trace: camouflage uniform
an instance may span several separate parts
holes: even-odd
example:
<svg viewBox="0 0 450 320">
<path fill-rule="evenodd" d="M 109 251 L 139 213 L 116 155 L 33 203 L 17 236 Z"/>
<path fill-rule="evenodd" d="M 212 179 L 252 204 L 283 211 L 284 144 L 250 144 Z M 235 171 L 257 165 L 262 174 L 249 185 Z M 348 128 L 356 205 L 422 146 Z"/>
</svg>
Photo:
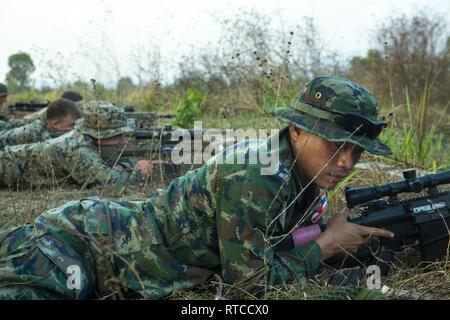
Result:
<svg viewBox="0 0 450 320">
<path fill-rule="evenodd" d="M 45 121 L 38 119 L 29 124 L 19 127 L 7 130 L 0 132 L 0 149 L 8 145 L 11 146 L 37 142 L 46 140 L 51 139 L 58 136 L 58 134 L 46 126 Z"/>
<path fill-rule="evenodd" d="M 293 160 L 289 140 L 285 131 L 281 138 L 279 149 L 271 151 L 281 153 L 277 173 L 273 175 L 260 175 L 260 164 L 251 165 L 217 164 L 214 157 L 202 167 L 172 181 L 168 188 L 154 193 L 145 202 L 111 201 L 93 198 L 68 203 L 60 208 L 49 211 L 37 218 L 34 226 L 26 226 L 4 233 L 0 253 L 4 255 L 0 268 L 0 279 L 4 280 L 9 269 L 8 280 L 15 283 L 26 282 L 19 290 L 26 288 L 38 296 L 41 291 L 65 298 L 90 298 L 94 291 L 101 296 L 109 294 L 112 289 L 102 282 L 107 270 L 112 268 L 120 278 L 123 286 L 148 298 L 161 298 L 176 290 L 190 288 L 204 281 L 215 272 L 219 272 L 227 283 L 241 283 L 244 288 L 253 283 L 253 291 L 262 289 L 258 285 L 266 284 L 272 286 L 292 280 L 300 281 L 313 274 L 321 261 L 320 247 L 313 241 L 288 252 L 276 252 L 273 246 L 277 237 L 288 232 L 303 216 L 316 200 L 317 190 L 313 185 L 291 207 L 287 206 L 301 190 L 301 179 L 291 169 Z M 83 285 L 80 291 L 67 290 L 64 271 L 72 264 L 78 264 L 83 271 Z M 248 153 L 251 146 L 246 147 L 241 144 L 228 151 L 230 158 L 239 153 Z M 115 262 L 110 266 L 101 266 L 98 260 L 108 264 L 111 259 Z M 107 259 L 102 256 L 109 253 L 114 256 Z M 33 265 L 25 266 L 27 260 Z M 36 258 L 41 262 L 35 265 Z M 277 216 L 284 209 L 284 214 Z"/>
<path fill-rule="evenodd" d="M 8 121 L 6 120 L 0 120 L 0 133 L 3 130 L 8 129 Z"/>
<path fill-rule="evenodd" d="M 0 153 L 0 182 L 8 187 L 27 186 L 55 185 L 68 180 L 84 186 L 99 185 L 106 185 L 120 190 L 129 184 L 137 184 L 143 181 L 141 174 L 133 169 L 133 165 L 126 161 L 119 163 L 122 169 L 115 167 L 103 160 L 93 137 L 100 139 L 111 137 L 123 133 L 129 132 L 122 110 L 106 103 L 102 103 L 97 108 L 96 103 L 91 103 L 84 113 L 84 119 L 78 120 L 74 130 L 59 137 L 41 142 L 36 143 L 5 147 Z"/>
<path fill-rule="evenodd" d="M 8 126 L 7 115 L 3 114 L 3 112 L 1 112 L 0 115 L 0 130 L 3 130 Z M 8 95 L 8 90 L 6 86 L 2 83 L 0 83 L 0 98 L 9 96 Z M 1 108 L 4 102 L 0 102 L 0 108 L 2 109 L 4 108 Z"/>
<path fill-rule="evenodd" d="M 206 280 L 214 273 L 220 274 L 225 282 L 248 292 L 260 295 L 265 289 L 291 281 L 302 282 L 314 273 L 321 262 L 321 249 L 314 240 L 288 250 L 279 250 L 275 244 L 295 227 L 312 224 L 311 215 L 318 201 L 318 190 L 313 183 L 306 186 L 306 179 L 294 169 L 294 160 L 287 129 L 278 135 L 279 146 L 274 145 L 272 137 L 263 142 L 239 143 L 223 151 L 225 161 L 219 162 L 221 154 L 215 156 L 201 167 L 173 180 L 166 189 L 157 190 L 145 201 L 110 200 L 90 198 L 69 202 L 58 208 L 47 211 L 37 218 L 34 224 L 6 230 L 0 234 L 0 298 L 82 298 L 101 297 L 114 293 L 137 294 L 146 298 L 161 298 L 175 291 L 194 287 Z M 262 164 L 232 164 L 226 160 L 239 159 L 242 154 L 247 160 L 255 149 L 278 155 L 275 173 L 271 175 L 261 175 Z M 79 288 L 68 289 L 69 268 L 75 264 L 81 271 Z M 352 289 L 350 297 L 368 297 L 367 290 Z M 349 296 L 341 293 L 340 298 Z"/>
<path fill-rule="evenodd" d="M 6 115 L 0 115 L 1 118 L 5 120 L 0 120 L 0 132 L 4 130 L 8 130 L 24 126 L 28 124 L 28 122 L 23 119 L 10 118 L 10 117 Z"/>
<path fill-rule="evenodd" d="M 2 83 L 0 83 L 0 96 L 7 96 L 8 94 L 8 90 L 7 86 Z"/>
</svg>

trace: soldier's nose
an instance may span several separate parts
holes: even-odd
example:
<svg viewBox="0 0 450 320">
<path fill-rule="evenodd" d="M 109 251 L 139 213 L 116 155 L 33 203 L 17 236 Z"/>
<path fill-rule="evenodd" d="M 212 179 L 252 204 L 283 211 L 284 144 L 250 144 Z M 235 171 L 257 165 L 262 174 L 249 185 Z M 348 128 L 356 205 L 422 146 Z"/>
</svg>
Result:
<svg viewBox="0 0 450 320">
<path fill-rule="evenodd" d="M 355 163 L 354 164 L 354 159 L 352 151 L 352 148 L 345 147 L 339 152 L 337 162 L 338 167 L 342 168 L 348 171 L 352 169 Z"/>
</svg>

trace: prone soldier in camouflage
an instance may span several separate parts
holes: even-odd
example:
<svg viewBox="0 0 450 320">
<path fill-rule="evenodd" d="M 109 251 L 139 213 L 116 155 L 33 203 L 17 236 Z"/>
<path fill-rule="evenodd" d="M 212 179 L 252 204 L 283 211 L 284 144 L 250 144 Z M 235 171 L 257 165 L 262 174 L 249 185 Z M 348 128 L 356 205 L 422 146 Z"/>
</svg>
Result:
<svg viewBox="0 0 450 320">
<path fill-rule="evenodd" d="M 8 145 L 10 146 L 38 142 L 54 138 L 74 129 L 75 121 L 81 117 L 81 113 L 79 109 L 72 101 L 65 99 L 59 99 L 52 102 L 46 110 L 44 120 L 38 119 L 27 125 L 7 130 L 0 132 L 0 149 Z"/>
<path fill-rule="evenodd" d="M 82 119 L 77 120 L 74 130 L 60 136 L 56 138 L 36 143 L 5 147 L 0 153 L 0 182 L 5 187 L 14 188 L 26 186 L 55 186 L 63 182 L 69 181 L 84 186 L 104 185 L 120 191 L 129 185 L 135 185 L 143 182 L 151 168 L 147 161 L 140 160 L 136 165 L 126 160 L 115 163 L 108 163 L 106 158 L 112 150 L 119 150 L 124 142 L 124 135 L 131 131 L 127 126 L 123 111 L 107 102 L 102 102 L 91 101 L 85 105 Z"/>
<path fill-rule="evenodd" d="M 8 90 L 7 86 L 2 83 L 0 83 L 0 131 L 5 130 L 11 129 L 17 127 L 25 125 L 27 122 L 22 119 L 13 119 L 8 116 L 10 115 L 5 114 L 3 108 L 2 109 L 3 104 L 7 102 L 8 94 Z"/>
<path fill-rule="evenodd" d="M 8 91 L 7 86 L 2 83 L 0 83 L 0 107 L 7 101 Z"/>
<path fill-rule="evenodd" d="M 257 295 L 272 287 L 294 281 L 302 283 L 313 274 L 324 259 L 348 251 L 353 251 L 367 240 L 368 235 L 391 236 L 388 231 L 349 224 L 343 215 L 336 215 L 318 236 L 288 250 L 278 249 L 277 241 L 300 228 L 316 227 L 322 220 L 317 218 L 319 188 L 333 188 L 352 168 L 359 158 L 363 149 L 375 154 L 389 154 L 389 148 L 376 138 L 384 124 L 376 120 L 377 106 L 374 98 L 367 90 L 352 82 L 341 78 L 321 77 L 310 81 L 292 106 L 275 110 L 274 115 L 289 123 L 288 127 L 263 142 L 239 143 L 218 154 L 201 167 L 173 180 L 167 188 L 156 191 L 144 201 L 114 201 L 93 197 L 69 202 L 62 206 L 45 212 L 36 219 L 34 225 L 26 225 L 3 231 L 0 235 L 0 297 L 7 299 L 47 299 L 70 298 L 81 299 L 103 297 L 113 294 L 119 297 L 133 296 L 155 299 L 164 297 L 176 291 L 196 286 L 218 273 L 225 283 Z M 237 164 L 232 160 L 242 156 L 246 157 L 256 150 L 277 156 L 273 174 L 261 174 L 262 164 Z M 381 295 L 365 289 L 350 292 L 353 298 L 377 297 Z M 73 267 L 79 271 L 78 286 L 69 285 Z M 346 116 L 353 121 L 345 121 Z"/>
</svg>

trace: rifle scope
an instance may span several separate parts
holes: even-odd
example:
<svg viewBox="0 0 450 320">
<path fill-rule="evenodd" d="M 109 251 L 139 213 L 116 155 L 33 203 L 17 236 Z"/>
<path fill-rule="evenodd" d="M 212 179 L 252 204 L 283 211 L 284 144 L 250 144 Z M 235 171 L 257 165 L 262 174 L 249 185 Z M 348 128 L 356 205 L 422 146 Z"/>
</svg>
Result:
<svg viewBox="0 0 450 320">
<path fill-rule="evenodd" d="M 167 119 L 174 118 L 177 116 L 174 114 L 161 114 L 157 116 L 162 119 L 167 118 Z"/>
<path fill-rule="evenodd" d="M 16 104 L 10 105 L 8 107 L 10 112 L 19 111 L 27 112 L 28 111 L 38 111 L 35 109 L 41 109 L 47 107 L 50 103 L 50 101 L 46 100 L 48 101 L 36 101 L 24 102 L 22 101 L 14 103 Z"/>
<path fill-rule="evenodd" d="M 404 180 L 396 181 L 382 185 L 357 188 L 345 188 L 345 195 L 348 207 L 351 208 L 356 205 L 368 202 L 386 196 L 395 196 L 400 193 L 407 192 L 413 192 L 417 193 L 421 191 L 425 188 L 429 188 L 444 184 L 450 184 L 450 170 L 447 170 L 440 173 L 430 174 L 417 177 L 415 169 L 407 169 L 402 172 L 403 174 Z"/>
</svg>

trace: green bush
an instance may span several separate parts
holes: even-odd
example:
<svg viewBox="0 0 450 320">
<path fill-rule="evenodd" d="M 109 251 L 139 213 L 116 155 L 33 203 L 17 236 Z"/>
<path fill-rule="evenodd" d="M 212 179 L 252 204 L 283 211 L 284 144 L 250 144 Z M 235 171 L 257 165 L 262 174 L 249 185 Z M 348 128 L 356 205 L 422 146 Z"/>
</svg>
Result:
<svg viewBox="0 0 450 320">
<path fill-rule="evenodd" d="M 203 96 L 201 92 L 192 88 L 188 88 L 184 95 L 178 102 L 175 108 L 176 117 L 174 121 L 174 125 L 184 128 L 190 128 L 194 126 L 194 121 L 199 119 L 202 115 L 201 109 L 200 107 Z"/>
</svg>

